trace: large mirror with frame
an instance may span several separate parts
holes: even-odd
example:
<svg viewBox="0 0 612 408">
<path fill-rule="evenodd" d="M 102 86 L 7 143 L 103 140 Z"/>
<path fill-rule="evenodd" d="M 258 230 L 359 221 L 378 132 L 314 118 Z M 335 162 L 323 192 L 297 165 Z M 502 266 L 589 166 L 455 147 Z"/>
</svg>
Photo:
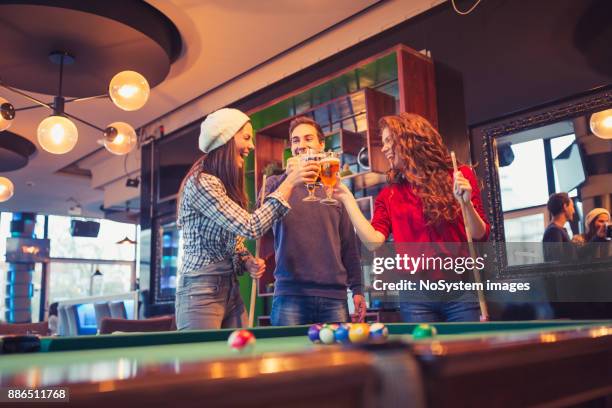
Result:
<svg viewBox="0 0 612 408">
<path fill-rule="evenodd" d="M 590 235 L 587 216 L 592 209 L 603 208 L 610 212 L 612 204 L 612 141 L 609 134 L 597 136 L 591 129 L 590 123 L 594 113 L 612 109 L 612 85 L 593 91 L 477 126 L 472 129 L 473 159 L 484 185 L 484 200 L 491 225 L 491 239 L 495 248 L 495 267 L 498 278 L 512 278 L 573 272 L 612 272 L 612 241 L 608 236 L 611 229 L 599 225 L 608 221 L 606 214 L 590 219 Z M 550 195 L 562 192 L 569 194 L 572 209 L 567 205 L 566 218 L 573 218 L 563 225 L 571 242 L 562 244 L 548 244 L 544 238 L 545 230 L 553 220 L 547 205 Z M 612 114 L 602 125 L 612 127 Z"/>
</svg>

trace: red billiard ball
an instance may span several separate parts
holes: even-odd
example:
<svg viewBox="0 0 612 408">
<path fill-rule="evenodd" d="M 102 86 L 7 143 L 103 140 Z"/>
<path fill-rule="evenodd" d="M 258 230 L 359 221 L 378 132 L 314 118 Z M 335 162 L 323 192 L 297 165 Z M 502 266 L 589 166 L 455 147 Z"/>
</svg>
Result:
<svg viewBox="0 0 612 408">
<path fill-rule="evenodd" d="M 256 338 L 251 331 L 243 329 L 233 331 L 228 338 L 228 345 L 232 350 L 240 352 L 247 352 L 252 350 L 256 342 Z"/>
</svg>

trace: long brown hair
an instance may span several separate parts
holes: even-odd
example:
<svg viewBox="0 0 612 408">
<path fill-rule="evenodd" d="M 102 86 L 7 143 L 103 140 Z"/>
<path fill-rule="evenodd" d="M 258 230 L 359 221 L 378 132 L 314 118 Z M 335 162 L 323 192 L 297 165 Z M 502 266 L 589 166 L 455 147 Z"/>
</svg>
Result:
<svg viewBox="0 0 612 408">
<path fill-rule="evenodd" d="M 419 115 L 410 113 L 401 113 L 400 115 L 386 116 L 380 119 L 379 128 L 381 132 L 385 128 L 389 129 L 394 143 L 394 153 L 402 158 L 405 164 L 404 169 L 391 169 L 388 174 L 388 182 L 397 183 L 403 179 L 413 187 L 422 202 L 425 220 L 428 226 L 437 225 L 442 221 L 453 222 L 457 219 L 460 210 L 452 191 L 453 182 L 451 175 L 453 167 L 450 154 L 437 130 L 424 118 Z"/>
<path fill-rule="evenodd" d="M 185 185 L 191 177 L 199 178 L 201 174 L 210 174 L 220 179 L 224 186 L 229 197 L 244 209 L 248 209 L 248 201 L 244 187 L 244 173 L 236 164 L 236 159 L 237 151 L 234 139 L 233 137 L 227 143 L 220 147 L 213 150 L 207 154 L 205 154 L 194 163 L 181 182 L 177 203 L 177 221 L 179 225 L 181 224 L 180 215 L 181 203 Z"/>
</svg>

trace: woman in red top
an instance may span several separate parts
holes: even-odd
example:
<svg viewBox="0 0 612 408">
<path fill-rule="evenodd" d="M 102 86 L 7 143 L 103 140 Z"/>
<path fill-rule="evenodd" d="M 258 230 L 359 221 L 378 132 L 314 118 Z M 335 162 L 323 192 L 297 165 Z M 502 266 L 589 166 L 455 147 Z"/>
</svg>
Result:
<svg viewBox="0 0 612 408">
<path fill-rule="evenodd" d="M 439 134 L 427 120 L 417 114 L 403 113 L 398 116 L 385 116 L 379 122 L 383 144 L 382 151 L 389 162 L 388 184 L 380 193 L 375 202 L 374 214 L 371 224 L 363 215 L 350 191 L 340 182 L 337 187 L 338 197 L 344 204 L 360 239 L 369 250 L 374 251 L 384 243 L 392 232 L 395 243 L 454 243 L 467 241 L 465 227 L 466 223 L 471 230 L 474 241 L 488 239 L 489 228 L 482 206 L 477 180 L 471 168 L 462 165 L 454 175 L 452 159 Z M 421 301 L 407 300 L 410 294 L 403 290 L 400 297 L 400 310 L 404 321 L 479 321 L 479 309 L 475 294 L 467 293 L 453 301 Z M 465 204 L 466 220 L 462 217 L 459 200 Z"/>
</svg>

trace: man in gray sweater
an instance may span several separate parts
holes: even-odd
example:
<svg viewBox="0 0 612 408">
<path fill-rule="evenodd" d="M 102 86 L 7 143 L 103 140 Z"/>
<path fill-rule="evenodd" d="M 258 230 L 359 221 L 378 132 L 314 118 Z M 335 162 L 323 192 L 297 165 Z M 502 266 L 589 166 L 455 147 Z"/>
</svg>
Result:
<svg viewBox="0 0 612 408">
<path fill-rule="evenodd" d="M 276 267 L 274 272 L 275 280 L 275 289 L 271 317 L 271 325 L 296 325 L 323 322 L 344 322 L 349 321 L 347 302 L 347 287 L 351 289 L 355 311 L 360 321 L 364 320 L 366 308 L 362 284 L 362 274 L 355 233 L 347 213 L 342 204 L 324 205 L 318 202 L 302 201 L 307 195 L 306 188 L 294 190 L 289 202 L 291 209 L 288 214 L 273 225 Z M 313 120 L 307 117 L 298 117 L 291 122 L 289 133 L 292 154 L 296 156 L 310 149 L 320 153 L 324 151 L 324 136 L 320 126 Z M 271 176 L 267 179 L 265 195 L 271 194 L 285 178 L 284 174 L 277 176 Z M 320 198 L 325 196 L 318 188 L 316 193 Z M 290 165 L 298 165 L 294 159 Z"/>
</svg>

